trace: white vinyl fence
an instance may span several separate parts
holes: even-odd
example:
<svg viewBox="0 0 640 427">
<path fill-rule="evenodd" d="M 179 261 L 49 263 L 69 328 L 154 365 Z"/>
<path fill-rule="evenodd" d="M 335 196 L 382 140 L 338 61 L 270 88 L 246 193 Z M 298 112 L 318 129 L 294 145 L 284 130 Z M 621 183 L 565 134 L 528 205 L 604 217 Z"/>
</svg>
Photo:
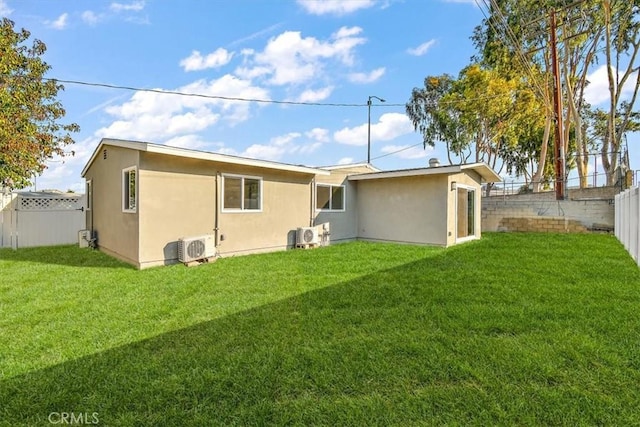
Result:
<svg viewBox="0 0 640 427">
<path fill-rule="evenodd" d="M 622 192 L 615 196 L 615 235 L 636 262 L 640 265 L 640 259 L 639 255 L 640 245 L 640 187 L 633 187 Z"/>
<path fill-rule="evenodd" d="M 23 247 L 58 245 L 78 243 L 78 231 L 85 228 L 85 195 L 53 192 L 30 192 L 28 193 L 12 193 L 0 195 L 0 247 L 9 247 L 15 249 Z"/>
</svg>

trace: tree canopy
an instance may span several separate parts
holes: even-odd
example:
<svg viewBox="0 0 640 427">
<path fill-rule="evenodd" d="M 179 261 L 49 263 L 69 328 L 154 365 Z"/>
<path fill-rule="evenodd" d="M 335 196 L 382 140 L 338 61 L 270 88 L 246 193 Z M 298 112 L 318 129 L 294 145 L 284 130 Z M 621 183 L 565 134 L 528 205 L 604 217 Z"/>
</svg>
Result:
<svg viewBox="0 0 640 427">
<path fill-rule="evenodd" d="M 63 124 L 58 121 L 66 114 L 63 106 L 57 99 L 58 91 L 65 88 L 54 80 L 45 78 L 45 74 L 50 70 L 50 66 L 41 58 L 47 47 L 42 41 L 35 39 L 28 45 L 31 34 L 26 29 L 14 30 L 14 22 L 3 17 L 0 22 L 0 184 L 14 188 L 22 188 L 30 184 L 32 178 L 42 173 L 46 167 L 45 162 L 55 156 L 63 156 L 74 155 L 72 151 L 66 151 L 65 147 L 74 143 L 70 133 L 79 131 L 79 126 L 75 123 Z"/>
<path fill-rule="evenodd" d="M 470 157 L 463 155 L 463 150 L 474 147 L 476 158 L 506 170 L 533 183 L 534 191 L 551 178 L 548 163 L 554 161 L 552 146 L 564 154 L 567 167 L 577 169 L 581 186 L 587 186 L 588 160 L 598 151 L 610 185 L 614 184 L 619 174 L 626 133 L 640 130 L 640 123 L 635 104 L 640 86 L 640 23 L 638 19 L 640 4 L 637 0 L 494 0 L 480 2 L 487 10 L 486 17 L 470 36 L 478 52 L 456 80 L 442 76 L 427 76 L 424 88 L 415 88 L 407 105 L 407 113 L 416 130 L 423 134 L 425 145 L 434 145 L 437 141 L 446 143 L 450 162 L 452 154 L 463 163 Z M 587 103 L 585 95 L 590 84 L 589 78 L 598 66 L 603 66 L 607 72 L 609 105 L 597 109 Z M 562 107 L 557 118 L 553 102 L 554 80 L 553 54 L 557 54 Z M 549 139 L 558 123 L 562 124 L 559 141 Z M 433 85 L 432 82 L 447 82 L 446 87 Z M 553 33 L 558 42 L 554 46 L 551 42 Z"/>
</svg>

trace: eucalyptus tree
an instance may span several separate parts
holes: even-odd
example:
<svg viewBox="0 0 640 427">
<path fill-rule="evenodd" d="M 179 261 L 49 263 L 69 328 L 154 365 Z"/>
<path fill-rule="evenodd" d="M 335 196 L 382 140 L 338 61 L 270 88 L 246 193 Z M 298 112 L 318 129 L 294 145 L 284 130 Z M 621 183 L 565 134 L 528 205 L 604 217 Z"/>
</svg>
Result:
<svg viewBox="0 0 640 427">
<path fill-rule="evenodd" d="M 447 98 L 453 88 L 455 79 L 447 74 L 436 76 L 429 76 L 424 79 L 424 88 L 413 88 L 410 101 L 406 105 L 406 112 L 416 130 L 422 134 L 424 149 L 428 146 L 434 147 L 437 141 L 445 142 L 446 146 L 448 159 L 450 164 L 454 163 L 452 155 L 464 158 L 464 152 L 468 139 L 463 130 L 460 121 L 459 113 L 454 102 Z"/>
<path fill-rule="evenodd" d="M 562 78 L 563 128 L 564 151 L 569 164 L 577 167 L 581 186 L 587 186 L 588 155 L 596 145 L 600 148 L 603 164 L 610 184 L 614 181 L 623 137 L 631 128 L 632 114 L 640 81 L 638 77 L 637 54 L 640 46 L 638 16 L 640 2 L 636 0 L 484 0 L 489 12 L 487 18 L 476 29 L 472 38 L 479 53 L 475 59 L 507 75 L 519 74 L 537 93 L 546 106 L 546 123 L 540 146 L 537 170 L 532 179 L 534 183 L 543 180 L 548 156 L 549 135 L 556 118 L 551 96 L 553 85 L 552 54 L 556 51 Z M 585 93 L 590 82 L 588 77 L 603 58 L 606 62 L 609 98 L 607 130 L 605 134 L 591 131 L 585 119 L 590 107 L 585 101 Z M 558 39 L 556 46 L 550 43 L 550 34 L 555 31 Z M 555 28 L 550 25 L 551 14 L 558 20 Z M 600 135 L 600 139 L 594 141 L 592 135 Z"/>
<path fill-rule="evenodd" d="M 606 132 L 602 135 L 601 148 L 602 164 L 607 174 L 608 184 L 612 185 L 616 182 L 620 156 L 625 135 L 630 131 L 637 131 L 637 125 L 638 115 L 634 108 L 640 86 L 640 69 L 638 55 L 640 48 L 640 23 L 638 16 L 640 9 L 640 0 L 602 0 L 601 7 L 598 12 L 602 13 L 604 24 L 604 47 L 606 62 L 608 83 L 609 101 L 606 123 Z"/>
<path fill-rule="evenodd" d="M 529 90 L 521 86 L 518 79 L 507 79 L 492 70 L 474 64 L 465 68 L 455 80 L 448 76 L 432 76 L 425 78 L 425 88 L 415 88 L 405 109 L 416 130 L 422 132 L 424 145 L 434 146 L 437 141 L 445 142 L 450 163 L 458 162 L 465 163 L 469 161 L 484 162 L 499 172 L 506 166 L 511 167 L 510 161 L 514 158 L 505 155 L 518 148 L 519 141 L 526 139 L 528 135 L 541 127 L 540 104 Z"/>
</svg>

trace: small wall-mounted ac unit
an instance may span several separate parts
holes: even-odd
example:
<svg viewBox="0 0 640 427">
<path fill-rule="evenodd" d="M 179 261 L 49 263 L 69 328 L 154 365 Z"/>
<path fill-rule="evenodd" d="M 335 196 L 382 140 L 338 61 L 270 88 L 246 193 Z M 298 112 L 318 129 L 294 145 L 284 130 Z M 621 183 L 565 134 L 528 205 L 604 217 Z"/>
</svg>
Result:
<svg viewBox="0 0 640 427">
<path fill-rule="evenodd" d="M 297 231 L 297 240 L 296 238 L 297 245 L 314 245 L 318 244 L 319 240 L 318 235 L 318 231 L 317 227 L 300 227 Z"/>
<path fill-rule="evenodd" d="M 215 240 L 213 235 L 201 235 L 203 236 L 189 237 L 182 238 L 178 240 L 178 258 L 180 262 L 187 263 L 213 257 L 216 255 Z"/>
</svg>

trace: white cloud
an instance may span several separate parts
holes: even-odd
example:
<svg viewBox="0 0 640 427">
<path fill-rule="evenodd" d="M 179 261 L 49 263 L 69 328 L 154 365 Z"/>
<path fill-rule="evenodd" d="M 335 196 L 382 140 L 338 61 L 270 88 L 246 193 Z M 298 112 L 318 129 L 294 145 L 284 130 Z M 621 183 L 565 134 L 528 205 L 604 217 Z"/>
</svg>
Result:
<svg viewBox="0 0 640 427">
<path fill-rule="evenodd" d="M 145 5 L 145 1 L 140 0 L 138 1 L 134 1 L 128 4 L 115 2 L 111 3 L 109 7 L 112 11 L 116 12 L 131 11 L 140 11 L 144 9 Z"/>
<path fill-rule="evenodd" d="M 131 138 L 149 141 L 153 141 L 187 135 L 206 129 L 222 120 L 230 124 L 234 124 L 246 120 L 249 116 L 252 103 L 225 99 L 183 96 L 153 92 L 140 91 L 135 93 L 123 104 L 107 106 L 104 110 L 115 120 L 110 124 L 96 131 L 95 135 L 100 137 Z M 262 89 L 252 86 L 250 82 L 241 80 L 228 74 L 218 79 L 209 81 L 199 80 L 177 89 L 178 92 L 246 99 L 269 99 L 268 93 Z"/>
<path fill-rule="evenodd" d="M 302 145 L 298 147 L 293 152 L 306 155 L 310 154 L 318 150 L 323 144 L 320 142 L 315 142 L 308 144 Z"/>
<path fill-rule="evenodd" d="M 307 143 L 298 141 L 303 135 L 298 132 L 290 132 L 285 134 L 273 137 L 265 144 L 256 143 L 251 145 L 239 153 L 232 149 L 225 149 L 227 154 L 231 154 L 260 159 L 276 161 L 280 161 L 287 155 L 308 155 L 316 151 L 323 145 L 321 141 L 316 141 Z M 312 135 L 323 134 L 319 129 L 315 129 L 304 134 L 306 137 L 310 133 Z"/>
<path fill-rule="evenodd" d="M 387 113 L 380 116 L 379 123 L 371 123 L 371 142 L 392 140 L 400 136 L 413 132 L 413 127 L 409 119 L 405 114 L 397 113 Z M 367 123 L 351 128 L 344 128 L 334 133 L 334 140 L 343 144 L 359 146 L 367 145 L 367 140 L 368 124 Z"/>
<path fill-rule="evenodd" d="M 246 78 L 265 77 L 270 84 L 276 85 L 298 84 L 316 80 L 324 77 L 323 72 L 326 66 L 340 64 L 344 66 L 351 66 L 354 62 L 354 51 L 357 46 L 365 43 L 366 39 L 358 36 L 363 30 L 358 27 L 342 27 L 326 41 L 320 40 L 313 37 L 302 37 L 300 32 L 287 31 L 269 40 L 263 52 L 255 52 L 248 50 L 243 51 L 244 65 L 235 72 L 240 76 Z"/>
<path fill-rule="evenodd" d="M 270 141 L 272 145 L 280 147 L 288 145 L 296 139 L 300 137 L 301 135 L 300 133 L 296 132 L 291 132 L 284 135 L 273 137 Z"/>
<path fill-rule="evenodd" d="M 269 145 L 254 144 L 249 147 L 243 151 L 242 156 L 251 158 L 276 161 L 280 160 L 285 153 L 286 150 L 282 147 L 277 146 Z"/>
<path fill-rule="evenodd" d="M 62 30 L 66 28 L 67 24 L 68 17 L 68 13 L 63 13 L 54 21 L 46 21 L 45 23 L 51 28 L 58 30 Z"/>
<path fill-rule="evenodd" d="M 340 15 L 345 15 L 361 9 L 365 9 L 374 6 L 376 2 L 372 0 L 297 0 L 298 4 L 300 5 L 309 13 L 317 15 L 329 14 Z"/>
<path fill-rule="evenodd" d="M 219 96 L 229 98 L 235 98 L 264 100 L 268 101 L 270 98 L 268 91 L 259 87 L 255 86 L 248 80 L 243 80 L 231 75 L 226 74 L 218 79 L 209 81 L 201 80 L 196 81 L 179 89 L 180 92 L 202 94 L 212 96 Z M 220 108 L 220 111 L 224 119 L 232 123 L 237 123 L 248 119 L 250 108 L 252 104 L 249 102 L 226 99 L 216 99 L 192 97 L 184 97 L 183 102 L 186 107 L 193 108 L 202 105 L 214 105 Z"/>
<path fill-rule="evenodd" d="M 349 80 L 354 83 L 358 83 L 363 84 L 371 83 L 376 81 L 385 74 L 386 69 L 383 67 L 374 70 L 368 73 L 353 73 L 349 75 Z"/>
<path fill-rule="evenodd" d="M 158 114 L 140 114 L 128 119 L 116 120 L 110 126 L 102 128 L 95 132 L 95 136 L 104 137 L 153 141 L 189 132 L 197 132 L 205 129 L 217 122 L 220 116 L 204 108 L 194 112 L 189 112 L 182 114 L 173 114 L 168 113 Z"/>
<path fill-rule="evenodd" d="M 311 130 L 306 132 L 305 131 L 305 136 L 310 139 L 320 142 L 327 142 L 330 140 L 329 136 L 329 132 L 327 129 L 319 128 L 315 128 Z"/>
<path fill-rule="evenodd" d="M 607 66 L 606 65 L 602 65 L 586 77 L 589 82 L 589 84 L 585 90 L 585 98 L 588 103 L 595 106 L 601 104 L 610 100 Z M 627 81 L 627 85 L 622 88 L 622 97 L 625 98 L 631 96 L 633 92 L 633 88 L 637 77 L 636 71 Z"/>
<path fill-rule="evenodd" d="M 225 65 L 229 63 L 233 57 L 233 53 L 228 52 L 225 48 L 218 48 L 217 50 L 203 57 L 199 51 L 194 50 L 189 57 L 182 59 L 179 64 L 186 71 L 197 71 L 212 68 L 217 68 Z"/>
<path fill-rule="evenodd" d="M 271 68 L 266 66 L 261 67 L 240 67 L 236 69 L 234 73 L 241 78 L 250 80 L 264 76 L 265 76 L 271 73 Z"/>
<path fill-rule="evenodd" d="M 337 164 L 340 165 L 345 165 L 352 164 L 354 163 L 354 159 L 351 157 L 344 157 L 339 160 Z"/>
<path fill-rule="evenodd" d="M 354 27 L 342 27 L 336 32 L 332 34 L 332 38 L 337 40 L 338 39 L 343 39 L 358 35 L 362 32 L 362 28 L 356 26 Z"/>
<path fill-rule="evenodd" d="M 331 94 L 333 90 L 333 86 L 329 86 L 324 88 L 316 90 L 305 90 L 297 99 L 298 102 L 318 102 L 327 99 Z"/>
<path fill-rule="evenodd" d="M 414 56 L 422 56 L 426 54 L 430 49 L 432 47 L 435 45 L 436 41 L 435 39 L 432 39 L 428 41 L 424 43 L 423 43 L 417 47 L 407 49 L 407 53 Z"/>
<path fill-rule="evenodd" d="M 98 139 L 94 137 L 90 137 L 66 147 L 66 151 L 74 151 L 74 156 L 65 157 L 61 158 L 57 156 L 53 159 L 46 162 L 48 168 L 43 176 L 37 178 L 37 189 L 57 189 L 65 191 L 71 189 L 77 192 L 84 192 L 84 181 L 79 175 L 78 171 L 82 169 L 92 154 L 98 143 Z M 77 179 L 73 185 L 68 183 L 73 179 Z"/>
<path fill-rule="evenodd" d="M 426 151 L 422 146 L 398 145 L 389 145 L 381 148 L 381 152 L 388 154 L 393 153 L 392 155 L 399 158 L 404 159 L 415 159 L 424 158 L 428 156 L 429 152 L 433 150 L 430 146 Z"/>
<path fill-rule="evenodd" d="M 13 9 L 10 9 L 9 7 L 4 0 L 0 0 L 0 15 L 5 16 L 5 17 L 9 15 L 13 12 Z"/>
<path fill-rule="evenodd" d="M 81 15 L 81 18 L 85 23 L 90 25 L 94 25 L 98 23 L 101 17 L 94 12 L 89 10 L 86 10 L 88 11 L 84 11 Z"/>
</svg>

